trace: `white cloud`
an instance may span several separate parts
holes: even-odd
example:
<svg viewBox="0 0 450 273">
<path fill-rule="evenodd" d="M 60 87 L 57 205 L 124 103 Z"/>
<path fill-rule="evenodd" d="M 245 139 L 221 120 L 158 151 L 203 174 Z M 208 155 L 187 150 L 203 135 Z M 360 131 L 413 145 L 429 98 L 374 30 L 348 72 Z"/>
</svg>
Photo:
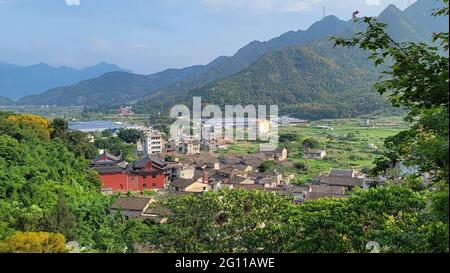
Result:
<svg viewBox="0 0 450 273">
<path fill-rule="evenodd" d="M 242 10 L 246 10 L 264 12 L 269 12 L 273 11 L 282 12 L 296 12 L 308 10 L 311 6 L 323 0 L 201 0 L 202 5 L 211 9 L 218 10 L 225 9 Z"/>
<path fill-rule="evenodd" d="M 70 6 L 79 6 L 80 4 L 80 0 L 65 0 L 66 4 Z"/>
<path fill-rule="evenodd" d="M 370 6 L 377 6 L 381 4 L 380 0 L 366 0 L 366 4 Z"/>
</svg>

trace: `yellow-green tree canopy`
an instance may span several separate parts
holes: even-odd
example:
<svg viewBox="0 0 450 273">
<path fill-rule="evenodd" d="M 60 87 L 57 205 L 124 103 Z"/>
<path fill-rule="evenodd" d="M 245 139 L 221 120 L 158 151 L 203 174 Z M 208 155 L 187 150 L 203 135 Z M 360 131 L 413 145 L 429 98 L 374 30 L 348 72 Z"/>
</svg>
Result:
<svg viewBox="0 0 450 273">
<path fill-rule="evenodd" d="M 66 247 L 66 241 L 65 237 L 61 234 L 50 233 L 44 232 L 15 232 L 15 233 L 0 243 L 0 253 L 63 253 L 67 252 Z"/>
</svg>

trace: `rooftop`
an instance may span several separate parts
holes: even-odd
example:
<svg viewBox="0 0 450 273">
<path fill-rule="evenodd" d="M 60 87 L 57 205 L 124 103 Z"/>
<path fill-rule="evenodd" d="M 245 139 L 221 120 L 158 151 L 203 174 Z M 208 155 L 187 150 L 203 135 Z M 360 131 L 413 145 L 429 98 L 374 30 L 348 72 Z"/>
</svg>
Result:
<svg viewBox="0 0 450 273">
<path fill-rule="evenodd" d="M 150 204 L 152 200 L 151 198 L 131 197 L 119 197 L 116 201 L 111 207 L 111 209 L 118 210 L 141 211 L 143 211 Z"/>
</svg>

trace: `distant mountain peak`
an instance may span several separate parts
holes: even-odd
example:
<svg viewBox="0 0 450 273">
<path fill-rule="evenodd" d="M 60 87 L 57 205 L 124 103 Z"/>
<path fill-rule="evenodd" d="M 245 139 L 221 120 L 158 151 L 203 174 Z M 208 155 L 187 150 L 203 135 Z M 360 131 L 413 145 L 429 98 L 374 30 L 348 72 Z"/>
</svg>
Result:
<svg viewBox="0 0 450 273">
<path fill-rule="evenodd" d="M 396 14 L 401 14 L 403 13 L 396 5 L 392 4 L 390 4 L 379 16 L 379 17 L 383 17 L 384 16 L 393 14 L 398 15 Z"/>
</svg>

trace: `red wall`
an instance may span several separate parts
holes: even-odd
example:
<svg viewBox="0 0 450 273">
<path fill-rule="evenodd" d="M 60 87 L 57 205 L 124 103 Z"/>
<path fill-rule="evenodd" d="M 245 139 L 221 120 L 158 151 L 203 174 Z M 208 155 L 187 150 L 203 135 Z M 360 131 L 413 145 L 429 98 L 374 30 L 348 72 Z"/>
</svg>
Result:
<svg viewBox="0 0 450 273">
<path fill-rule="evenodd" d="M 132 174 L 128 175 L 125 173 L 118 173 L 116 174 L 101 174 L 100 177 L 103 185 L 102 189 L 112 189 L 113 192 L 141 191 L 145 190 L 160 189 L 164 189 L 165 185 L 165 174 L 157 174 L 154 179 L 152 175 L 143 176 L 133 175 Z"/>
</svg>

